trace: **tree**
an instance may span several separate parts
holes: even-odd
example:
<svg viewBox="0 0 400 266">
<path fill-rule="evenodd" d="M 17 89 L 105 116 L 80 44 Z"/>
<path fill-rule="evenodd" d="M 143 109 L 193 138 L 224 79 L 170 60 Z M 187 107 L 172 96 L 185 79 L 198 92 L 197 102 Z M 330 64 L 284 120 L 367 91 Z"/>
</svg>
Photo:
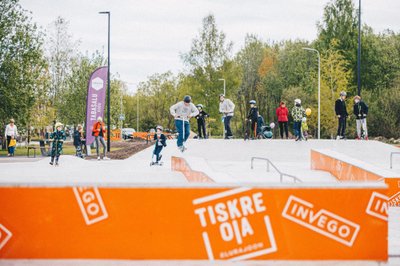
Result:
<svg viewBox="0 0 400 266">
<path fill-rule="evenodd" d="M 86 109 L 87 87 L 90 76 L 93 71 L 104 64 L 104 58 L 97 52 L 91 56 L 85 55 L 77 55 L 75 58 L 71 58 L 69 73 L 64 82 L 65 89 L 58 95 L 59 99 L 58 105 L 54 106 L 57 110 L 59 114 L 57 118 L 65 124 L 74 125 L 85 122 Z"/>
<path fill-rule="evenodd" d="M 69 22 L 60 16 L 50 24 L 48 31 L 48 37 L 46 41 L 46 51 L 51 81 L 49 94 L 52 104 L 57 110 L 58 116 L 61 109 L 56 108 L 62 103 L 63 94 L 67 88 L 67 81 L 71 73 L 73 66 L 72 64 L 76 63 L 74 51 L 78 47 L 77 43 L 72 41 L 72 35 L 68 32 Z"/>
<path fill-rule="evenodd" d="M 316 45 L 320 51 L 325 51 L 331 48 L 331 43 L 336 43 L 335 47 L 344 57 L 347 63 L 346 68 L 352 70 L 353 80 L 353 84 L 356 84 L 357 51 L 358 23 L 357 14 L 352 0 L 331 0 L 331 2 L 325 6 L 324 10 L 323 21 L 318 24 L 319 36 Z"/>
<path fill-rule="evenodd" d="M 247 35 L 245 39 L 245 45 L 238 53 L 236 57 L 237 64 L 239 65 L 241 72 L 241 84 L 236 98 L 238 103 L 237 105 L 243 122 L 249 109 L 248 102 L 253 99 L 257 101 L 259 110 L 266 106 L 265 97 L 261 97 L 261 92 L 259 91 L 260 83 L 259 69 L 262 62 L 263 62 L 263 58 L 265 47 L 264 43 L 254 35 Z"/>
<path fill-rule="evenodd" d="M 24 127 L 30 123 L 33 109 L 36 99 L 43 91 L 46 83 L 46 63 L 44 59 L 42 48 L 43 41 L 42 34 L 37 28 L 36 24 L 32 23 L 26 11 L 22 9 L 17 0 L 4 0 L 0 2 L 0 121 L 3 126 L 11 117 L 15 118 L 22 132 Z"/>
<path fill-rule="evenodd" d="M 228 79 L 230 72 L 235 71 L 235 66 L 231 62 L 230 55 L 232 47 L 232 43 L 226 41 L 226 35 L 217 29 L 214 15 L 209 15 L 203 19 L 203 26 L 198 36 L 192 40 L 192 45 L 189 52 L 181 56 L 182 60 L 188 68 L 189 75 L 183 79 L 179 86 L 181 91 L 186 91 L 191 93 L 196 102 L 200 102 L 208 108 L 208 112 L 215 117 L 218 115 L 218 95 L 222 93 L 222 83 L 219 79 L 223 78 L 226 80 L 227 94 L 232 96 L 234 92 L 229 88 L 236 87 L 236 79 Z"/>
</svg>

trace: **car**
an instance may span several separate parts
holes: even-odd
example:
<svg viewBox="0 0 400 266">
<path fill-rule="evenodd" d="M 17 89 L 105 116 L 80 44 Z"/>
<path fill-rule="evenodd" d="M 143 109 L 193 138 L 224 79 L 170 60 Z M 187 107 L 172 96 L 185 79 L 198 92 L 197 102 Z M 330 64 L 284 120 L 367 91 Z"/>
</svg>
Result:
<svg viewBox="0 0 400 266">
<path fill-rule="evenodd" d="M 123 128 L 122 131 L 122 137 L 124 140 L 128 139 L 132 139 L 133 137 L 133 133 L 136 132 L 135 129 L 131 128 Z"/>
</svg>

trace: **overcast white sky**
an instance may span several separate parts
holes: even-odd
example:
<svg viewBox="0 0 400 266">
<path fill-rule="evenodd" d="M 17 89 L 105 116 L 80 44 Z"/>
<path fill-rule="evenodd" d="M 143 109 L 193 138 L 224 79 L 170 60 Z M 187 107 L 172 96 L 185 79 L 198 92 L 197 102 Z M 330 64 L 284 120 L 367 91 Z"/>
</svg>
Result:
<svg viewBox="0 0 400 266">
<path fill-rule="evenodd" d="M 192 39 L 198 34 L 202 22 L 202 18 L 211 13 L 215 15 L 218 28 L 226 33 L 228 41 L 234 41 L 234 53 L 242 47 L 247 33 L 253 33 L 265 40 L 303 39 L 310 40 L 315 39 L 317 34 L 316 23 L 322 18 L 323 8 L 329 1 L 325 0 L 170 0 L 20 0 L 22 7 L 32 12 L 33 20 L 44 29 L 58 16 L 62 16 L 70 22 L 70 32 L 75 40 L 80 40 L 79 49 L 83 52 L 87 51 L 91 53 L 97 50 L 106 52 L 107 46 L 107 15 L 98 15 L 99 11 L 111 11 L 111 72 L 119 74 L 121 79 L 129 84 L 130 91 L 134 91 L 138 83 L 154 73 L 161 73 L 171 70 L 176 74 L 184 67 L 178 54 L 186 52 L 190 49 Z M 362 22 L 372 26 L 375 31 L 381 31 L 388 28 L 400 33 L 400 0 L 362 0 Z"/>
</svg>

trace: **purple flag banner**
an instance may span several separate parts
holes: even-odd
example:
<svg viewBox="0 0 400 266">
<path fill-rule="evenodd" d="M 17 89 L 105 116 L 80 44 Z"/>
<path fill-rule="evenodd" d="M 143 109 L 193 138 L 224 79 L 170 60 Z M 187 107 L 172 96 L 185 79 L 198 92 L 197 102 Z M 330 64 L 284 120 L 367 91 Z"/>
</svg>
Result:
<svg viewBox="0 0 400 266">
<path fill-rule="evenodd" d="M 107 81 L 107 67 L 103 66 L 98 68 L 91 74 L 88 85 L 87 101 L 86 114 L 86 145 L 92 144 L 94 140 L 94 136 L 92 136 L 92 130 L 93 126 L 97 121 L 98 116 L 104 118 L 104 111 L 106 95 Z"/>
</svg>

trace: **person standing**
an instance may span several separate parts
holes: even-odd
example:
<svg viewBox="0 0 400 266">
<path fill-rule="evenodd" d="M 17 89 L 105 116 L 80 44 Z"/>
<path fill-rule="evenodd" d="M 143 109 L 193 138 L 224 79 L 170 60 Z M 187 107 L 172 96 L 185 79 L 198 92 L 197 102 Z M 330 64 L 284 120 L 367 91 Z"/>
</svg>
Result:
<svg viewBox="0 0 400 266">
<path fill-rule="evenodd" d="M 283 139 L 283 138 L 284 132 L 287 140 L 288 138 L 288 119 L 289 111 L 285 104 L 286 103 L 282 101 L 281 100 L 280 105 L 276 110 L 276 113 L 278 121 L 280 132 L 281 139 Z"/>
<path fill-rule="evenodd" d="M 63 149 L 63 143 L 66 139 L 66 136 L 64 131 L 63 130 L 63 124 L 59 122 L 57 122 L 55 126 L 56 130 L 50 135 L 50 139 L 54 140 L 53 141 L 51 152 L 51 158 L 50 165 L 54 165 L 54 158 L 55 160 L 55 166 L 59 166 L 59 158 L 62 153 Z"/>
<path fill-rule="evenodd" d="M 205 119 L 209 116 L 203 109 L 203 105 L 201 104 L 196 105 L 196 106 L 198 109 L 199 113 L 195 118 L 197 119 L 198 131 L 198 138 L 201 139 L 204 135 L 205 140 L 207 138 L 206 131 L 206 123 Z"/>
<path fill-rule="evenodd" d="M 104 138 L 106 131 L 105 125 L 103 121 L 102 117 L 98 117 L 97 122 L 93 125 L 92 134 L 94 136 L 95 136 L 96 147 L 97 159 L 99 160 L 101 159 L 100 154 L 100 150 L 99 152 L 100 146 L 99 148 L 100 143 L 102 144 L 103 148 L 103 159 L 107 160 L 108 159 L 106 156 L 106 146 Z"/>
<path fill-rule="evenodd" d="M 15 120 L 14 119 L 10 119 L 9 123 L 6 127 L 5 134 L 7 142 L 8 153 L 8 157 L 13 156 L 14 156 L 14 152 L 15 148 L 14 146 L 10 146 L 10 143 L 12 139 L 15 140 L 18 135 L 17 125 L 16 127 L 15 122 Z"/>
<path fill-rule="evenodd" d="M 367 123 L 366 118 L 368 114 L 368 108 L 367 103 L 366 105 L 364 101 L 362 101 L 360 96 L 357 95 L 354 97 L 354 101 L 353 112 L 356 117 L 357 138 L 359 141 L 362 137 L 366 140 L 368 140 L 368 138 Z M 361 134 L 361 127 L 363 131 L 363 134 Z"/>
<path fill-rule="evenodd" d="M 345 139 L 346 122 L 348 115 L 346 104 L 345 99 L 346 101 L 347 94 L 345 91 L 341 91 L 343 92 L 340 92 L 340 98 L 336 100 L 335 105 L 335 112 L 338 118 L 338 122 L 337 139 Z"/>
<path fill-rule="evenodd" d="M 178 149 L 183 153 L 187 148 L 183 145 L 189 137 L 190 133 L 190 124 L 189 122 L 190 118 L 197 116 L 199 114 L 199 110 L 196 107 L 192 102 L 191 96 L 186 95 L 183 100 L 170 107 L 170 113 L 175 119 L 175 126 L 178 133 L 178 138 L 177 143 Z"/>
<path fill-rule="evenodd" d="M 76 156 L 82 158 L 83 158 L 82 149 L 82 139 L 84 138 L 83 135 L 83 129 L 82 125 L 79 124 L 74 132 L 73 137 L 73 143 L 75 147 L 76 151 Z"/>
<path fill-rule="evenodd" d="M 258 114 L 258 109 L 256 105 L 256 101 L 255 100 L 251 100 L 250 102 L 249 100 L 250 108 L 249 113 L 246 120 L 250 122 L 251 128 L 251 130 L 249 130 L 249 134 L 251 132 L 253 133 L 251 139 L 253 139 L 257 137 L 257 126 Z"/>
<path fill-rule="evenodd" d="M 220 100 L 219 107 L 219 112 L 223 114 L 224 127 L 225 133 L 225 139 L 231 139 L 233 136 L 230 125 L 230 122 L 234 114 L 234 110 L 235 106 L 233 102 L 229 99 L 225 99 L 225 95 L 224 94 L 220 94 L 219 99 Z"/>
<path fill-rule="evenodd" d="M 294 132 L 296 139 L 294 140 L 298 141 L 301 140 L 301 125 L 303 117 L 305 117 L 305 111 L 303 107 L 301 105 L 301 100 L 299 99 L 295 99 L 295 105 L 291 112 L 294 122 Z"/>
</svg>

